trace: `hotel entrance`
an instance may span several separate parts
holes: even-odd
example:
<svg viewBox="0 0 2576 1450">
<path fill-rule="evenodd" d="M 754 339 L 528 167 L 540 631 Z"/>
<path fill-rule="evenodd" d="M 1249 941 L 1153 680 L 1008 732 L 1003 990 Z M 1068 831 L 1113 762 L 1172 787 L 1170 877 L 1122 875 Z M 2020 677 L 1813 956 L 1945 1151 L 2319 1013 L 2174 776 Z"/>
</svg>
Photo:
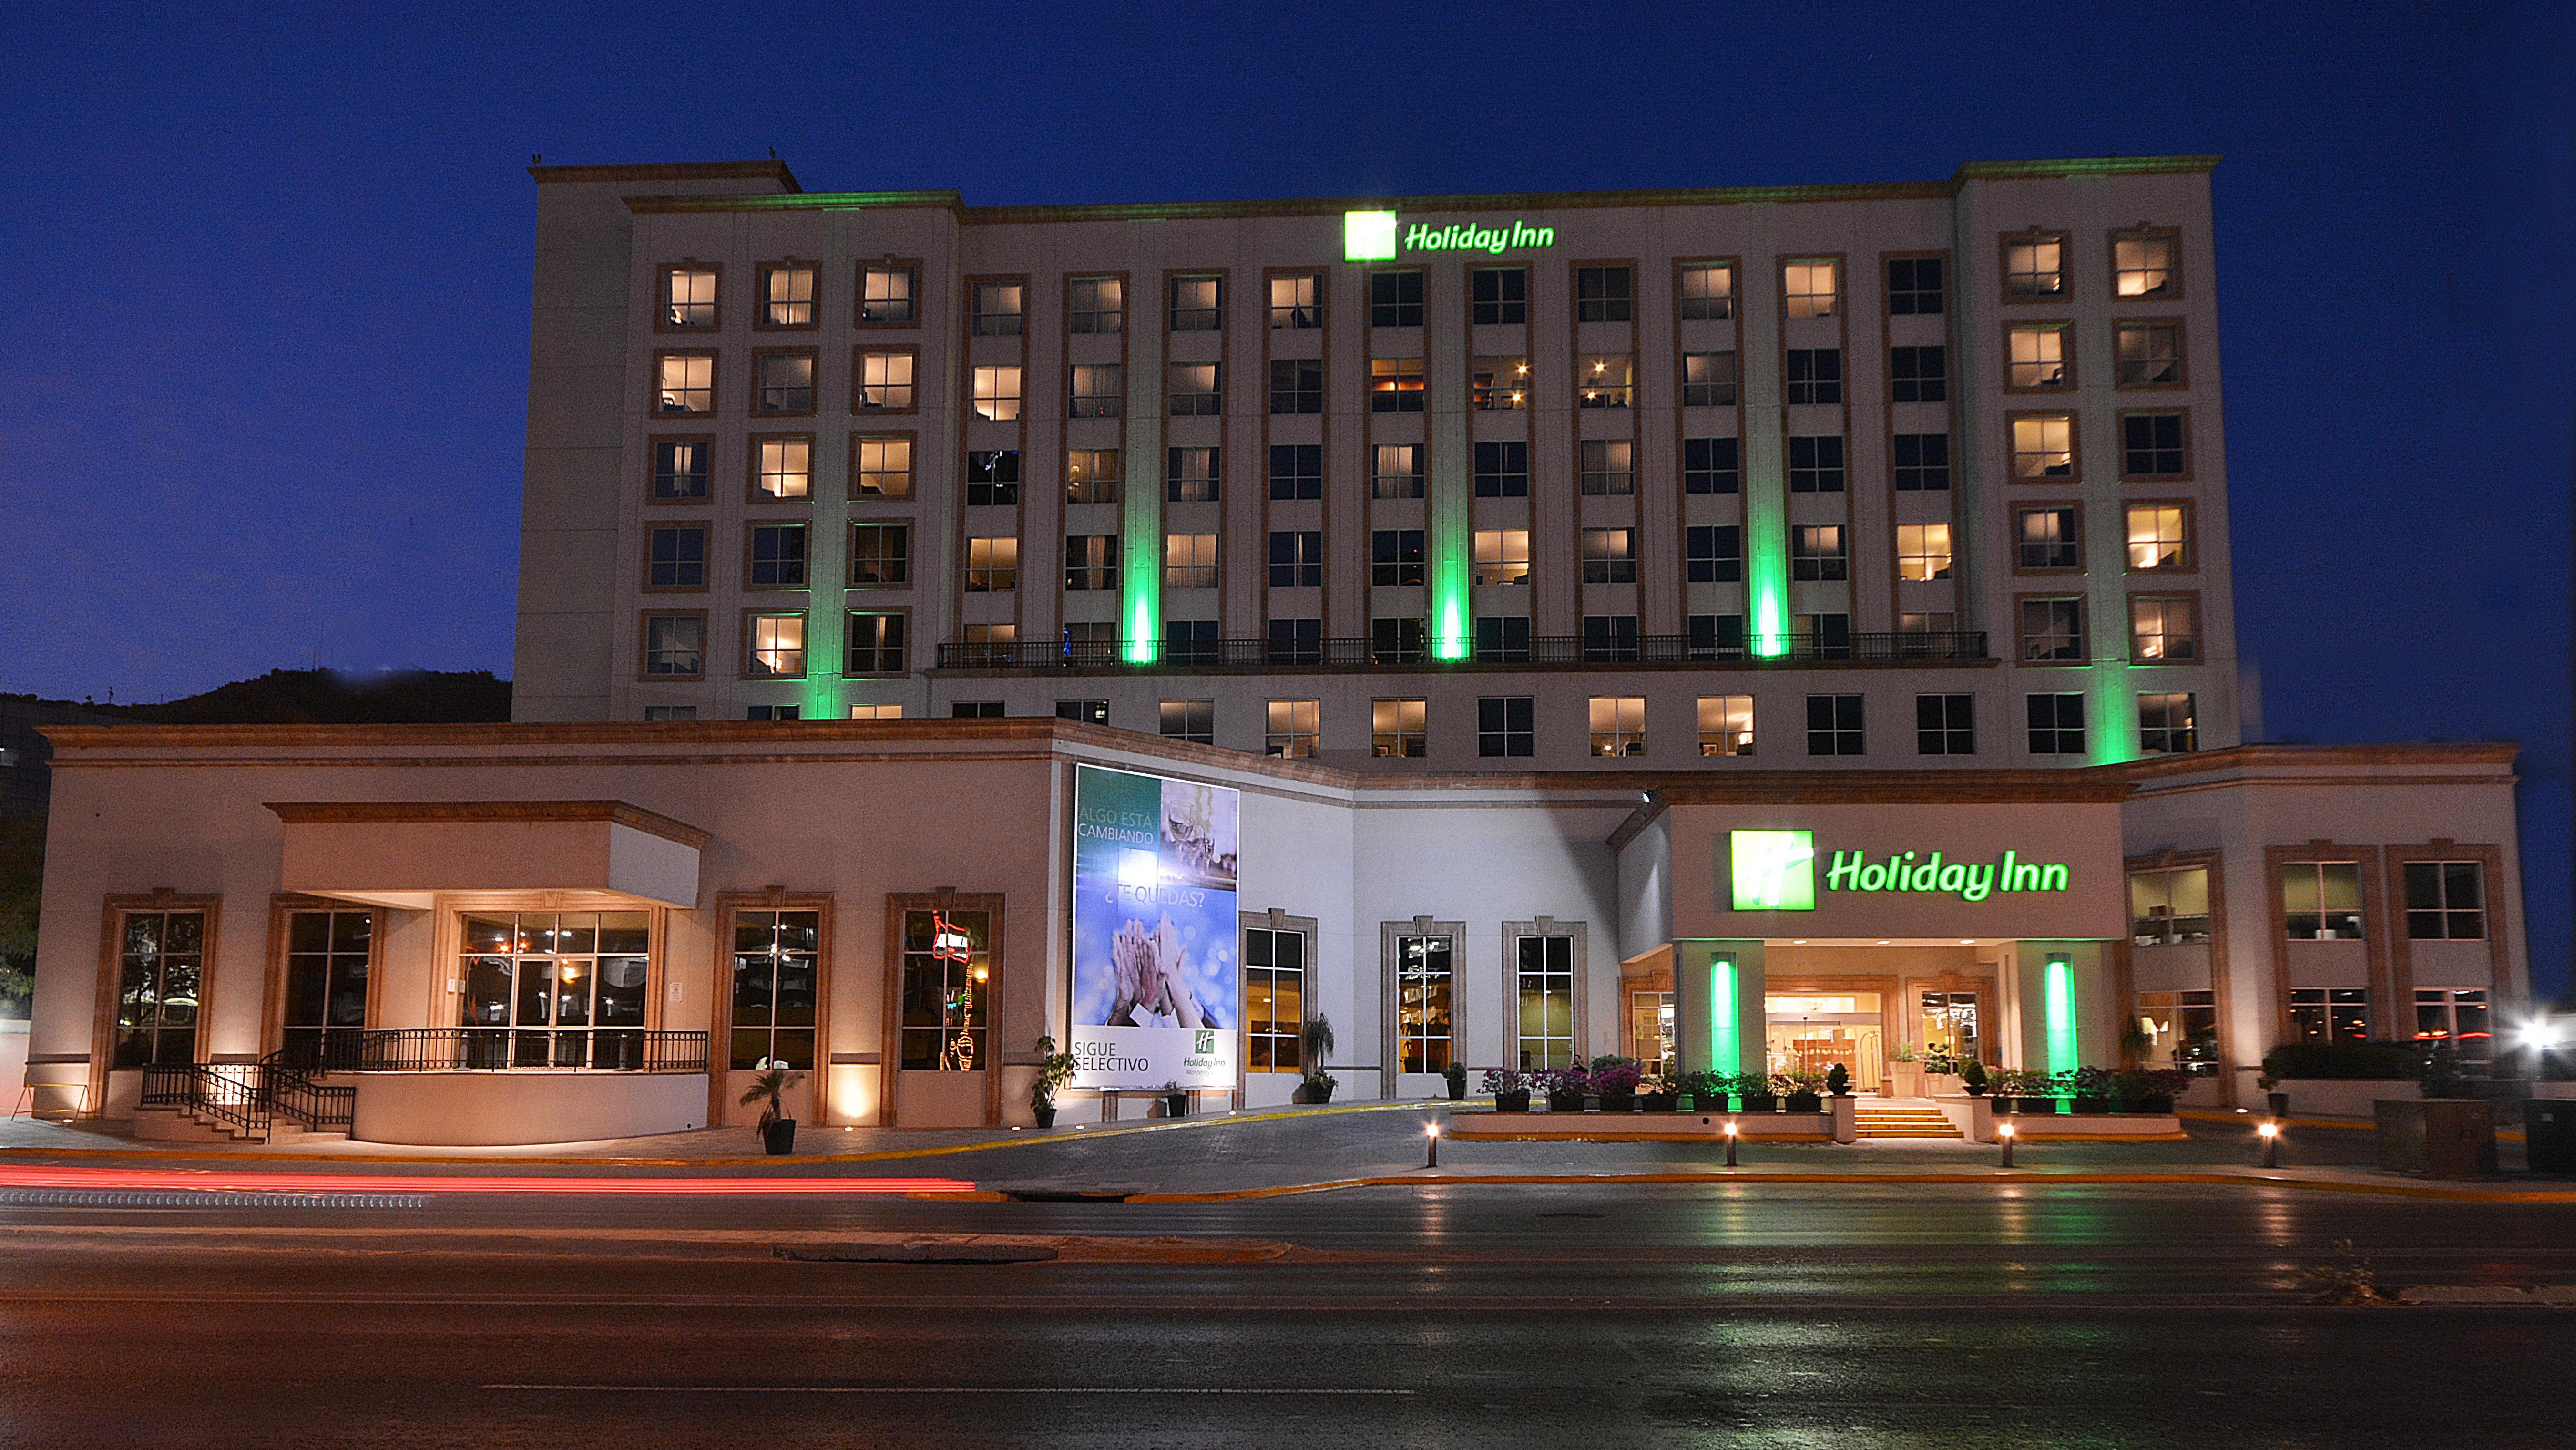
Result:
<svg viewBox="0 0 2576 1450">
<path fill-rule="evenodd" d="M 1847 1069 L 1854 1092 L 1878 1092 L 1884 1080 L 1884 1032 L 1881 1018 L 1882 994 L 1875 992 L 1805 994 L 1772 994 L 1765 997 L 1767 1071 L 1776 1076 L 1820 1078 L 1838 1063 Z"/>
<path fill-rule="evenodd" d="M 2000 961 L 2013 950 L 2007 942 L 1973 939 L 1896 941 L 1771 941 L 1764 944 L 1762 1058 L 1766 1072 L 1777 1075 L 1822 1075 L 1837 1063 L 1847 1068 L 1854 1092 L 1911 1098 L 1936 1090 L 1956 1092 L 1955 1064 L 1972 1057 L 1995 1068 Z M 1928 1070 L 1938 1065 L 1945 1076 L 1934 1080 Z"/>
</svg>

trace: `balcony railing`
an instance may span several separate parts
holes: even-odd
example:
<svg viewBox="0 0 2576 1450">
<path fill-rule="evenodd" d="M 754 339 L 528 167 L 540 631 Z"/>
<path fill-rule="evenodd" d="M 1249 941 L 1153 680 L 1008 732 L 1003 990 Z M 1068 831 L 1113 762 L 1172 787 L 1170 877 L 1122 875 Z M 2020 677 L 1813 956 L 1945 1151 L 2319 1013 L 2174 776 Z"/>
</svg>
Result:
<svg viewBox="0 0 2576 1450">
<path fill-rule="evenodd" d="M 653 1073 L 695 1073 L 708 1069 L 709 1035 L 706 1031 L 675 1031 L 628 1028 L 540 1028 L 472 1027 L 374 1030 L 318 1037 L 303 1044 L 295 1065 L 317 1072 L 414 1072 L 556 1068 Z"/>
<path fill-rule="evenodd" d="M 1115 641 L 1018 641 L 999 643 L 942 643 L 937 650 L 939 669 L 1101 671 L 1148 669 L 1167 671 L 1325 669 L 1522 668 L 1537 666 L 1703 665 L 1719 667 L 1988 660 L 1985 632 L 1785 634 L 1774 653 L 1756 654 L 1747 644 L 1698 642 L 1685 635 L 1658 634 L 1607 642 L 1580 636 L 1538 636 L 1504 646 L 1477 649 L 1460 661 L 1435 661 L 1423 644 L 1388 646 L 1369 639 L 1164 641 L 1150 664 L 1128 660 L 1125 645 Z"/>
</svg>

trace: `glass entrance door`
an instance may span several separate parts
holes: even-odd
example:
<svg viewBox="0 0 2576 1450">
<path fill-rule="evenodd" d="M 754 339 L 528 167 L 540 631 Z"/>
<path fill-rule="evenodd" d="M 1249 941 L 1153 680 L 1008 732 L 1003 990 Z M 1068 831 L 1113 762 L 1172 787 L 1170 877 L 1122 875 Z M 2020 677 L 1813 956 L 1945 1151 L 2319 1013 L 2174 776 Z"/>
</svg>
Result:
<svg viewBox="0 0 2576 1450">
<path fill-rule="evenodd" d="M 1921 1018 L 1922 1040 L 1927 1056 L 1935 1049 L 1946 1049 L 1956 1061 L 1983 1060 L 1979 993 L 1926 991 L 1921 993 Z"/>
<path fill-rule="evenodd" d="M 1847 1069 L 1854 1092 L 1875 1092 L 1884 1077 L 1883 1036 L 1880 994 L 1873 992 L 1806 996 L 1777 995 L 1765 997 L 1767 1071 L 1777 1075 L 1822 1077 L 1836 1064 Z"/>
</svg>

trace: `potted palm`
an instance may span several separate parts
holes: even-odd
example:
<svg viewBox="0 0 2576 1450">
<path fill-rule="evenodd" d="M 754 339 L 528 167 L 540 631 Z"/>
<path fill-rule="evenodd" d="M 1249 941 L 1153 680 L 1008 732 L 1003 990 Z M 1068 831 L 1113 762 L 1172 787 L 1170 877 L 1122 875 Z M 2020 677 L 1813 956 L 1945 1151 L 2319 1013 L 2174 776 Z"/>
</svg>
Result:
<svg viewBox="0 0 2576 1450">
<path fill-rule="evenodd" d="M 1463 1101 L 1466 1094 L 1466 1080 L 1467 1070 L 1464 1064 L 1453 1060 L 1443 1071 L 1450 1102 Z"/>
<path fill-rule="evenodd" d="M 1319 1014 L 1305 1022 L 1300 1035 L 1306 1074 L 1296 1095 L 1300 1101 L 1310 1104 L 1328 1104 L 1337 1081 L 1324 1071 L 1325 1061 L 1335 1046 L 1334 1031 L 1327 1018 Z"/>
<path fill-rule="evenodd" d="M 1496 1112 L 1525 1113 L 1529 1110 L 1531 1097 L 1529 1077 L 1519 1070 L 1510 1068 L 1491 1068 L 1484 1073 L 1480 1086 L 1482 1091 L 1493 1094 Z"/>
<path fill-rule="evenodd" d="M 765 1107 L 757 1125 L 767 1155 L 792 1155 L 796 1121 L 784 1115 L 783 1094 L 801 1082 L 805 1073 L 788 1069 L 784 1061 L 763 1057 L 757 1065 L 752 1083 L 739 1100 L 741 1105 L 764 1103 Z"/>
<path fill-rule="evenodd" d="M 1043 1035 L 1036 1041 L 1036 1051 L 1039 1057 L 1039 1073 L 1031 1089 L 1030 1103 L 1038 1128 L 1052 1128 L 1056 1115 L 1055 1097 L 1069 1081 L 1077 1063 L 1072 1053 L 1058 1053 L 1052 1035 Z"/>
</svg>

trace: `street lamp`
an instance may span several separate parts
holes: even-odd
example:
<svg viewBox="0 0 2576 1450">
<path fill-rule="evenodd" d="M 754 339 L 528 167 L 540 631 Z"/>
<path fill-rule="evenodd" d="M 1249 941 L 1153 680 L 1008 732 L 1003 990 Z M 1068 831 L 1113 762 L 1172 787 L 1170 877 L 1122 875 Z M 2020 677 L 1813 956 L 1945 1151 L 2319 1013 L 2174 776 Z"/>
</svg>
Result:
<svg viewBox="0 0 2576 1450">
<path fill-rule="evenodd" d="M 1428 1150 L 1426 1168 L 1438 1168 L 1438 1146 L 1440 1130 L 1437 1122 L 1426 1125 L 1426 1137 Z"/>
<path fill-rule="evenodd" d="M 1739 1129 L 1738 1122 L 1731 1116 L 1724 1126 L 1725 1146 L 1725 1166 L 1732 1168 L 1738 1166 L 1737 1153 Z"/>
<path fill-rule="evenodd" d="M 2267 1120 L 2258 1126 L 2258 1134 L 2263 1144 L 2263 1167 L 2275 1169 L 2278 1165 L 2278 1148 L 2280 1127 L 2277 1121 Z"/>
<path fill-rule="evenodd" d="M 2016 1135 L 2016 1126 L 2008 1122 L 1997 1126 L 1996 1131 L 1997 1140 L 2000 1147 L 2000 1165 L 2008 1168 L 2014 1166 L 2014 1147 Z"/>
</svg>

